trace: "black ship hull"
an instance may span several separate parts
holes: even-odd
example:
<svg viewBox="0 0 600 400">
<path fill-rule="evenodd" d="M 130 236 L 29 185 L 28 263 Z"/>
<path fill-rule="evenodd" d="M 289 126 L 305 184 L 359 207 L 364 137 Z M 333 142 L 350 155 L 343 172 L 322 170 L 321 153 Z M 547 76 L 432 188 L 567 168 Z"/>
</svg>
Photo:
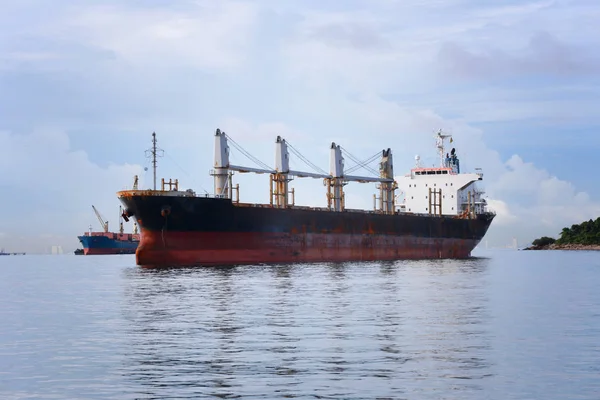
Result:
<svg viewBox="0 0 600 400">
<path fill-rule="evenodd" d="M 277 208 L 268 205 L 234 204 L 230 199 L 171 195 L 167 193 L 142 191 L 124 191 L 117 194 L 125 207 L 125 214 L 136 218 L 141 230 L 141 240 L 135 255 L 138 265 L 149 266 L 218 265 L 297 262 L 360 261 L 406 259 L 457 258 L 469 257 L 473 249 L 485 235 L 494 217 L 491 212 L 467 218 L 400 213 L 392 214 L 350 210 L 335 212 L 330 210 L 299 207 Z"/>
</svg>

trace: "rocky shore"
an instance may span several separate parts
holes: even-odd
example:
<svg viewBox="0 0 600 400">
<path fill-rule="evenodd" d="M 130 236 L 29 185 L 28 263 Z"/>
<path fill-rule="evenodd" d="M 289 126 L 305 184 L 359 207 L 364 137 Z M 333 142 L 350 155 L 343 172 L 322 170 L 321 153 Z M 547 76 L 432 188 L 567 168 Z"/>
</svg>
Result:
<svg viewBox="0 0 600 400">
<path fill-rule="evenodd" d="M 549 245 L 539 246 L 531 246 L 523 249 L 526 250 L 600 250 L 600 245 L 593 245 L 571 244 L 567 244 L 559 245 L 554 243 Z"/>
</svg>

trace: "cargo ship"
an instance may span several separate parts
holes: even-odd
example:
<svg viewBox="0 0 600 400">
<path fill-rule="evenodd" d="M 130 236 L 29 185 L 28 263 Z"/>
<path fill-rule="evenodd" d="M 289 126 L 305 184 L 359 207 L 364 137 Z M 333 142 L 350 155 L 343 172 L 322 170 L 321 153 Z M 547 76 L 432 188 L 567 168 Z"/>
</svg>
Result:
<svg viewBox="0 0 600 400">
<path fill-rule="evenodd" d="M 5 250 L 4 249 L 0 249 L 0 256 L 17 255 L 26 255 L 26 253 L 24 252 L 5 252 Z"/>
<path fill-rule="evenodd" d="M 209 266 L 226 265 L 363 261 L 415 259 L 467 258 L 486 233 L 496 214 L 489 211 L 479 183 L 484 179 L 480 168 L 472 173 L 461 172 L 456 149 L 445 154 L 445 140 L 453 137 L 439 131 L 435 136 L 440 165 L 431 167 L 422 166 L 418 155 L 415 166 L 406 175 L 394 177 L 392 151 L 388 148 L 363 162 L 352 156 L 359 168 L 379 158 L 379 171 L 374 171 L 378 176 L 353 176 L 344 170 L 344 155 L 349 152 L 332 142 L 330 149 L 330 172 L 320 171 L 282 137 L 276 137 L 276 168 L 253 168 L 234 165 L 229 162 L 229 142 L 241 151 L 245 152 L 229 135 L 217 129 L 215 135 L 214 169 L 210 173 L 214 178 L 214 194 L 198 195 L 192 190 L 179 190 L 179 181 L 161 179 L 161 189 L 156 189 L 156 158 L 154 158 L 154 188 L 146 190 L 124 190 L 116 193 L 124 208 L 123 217 L 136 219 L 142 235 L 136 253 L 136 264 L 143 267 Z M 233 172 L 270 174 L 270 204 L 250 204 L 239 201 L 239 184 L 232 185 Z M 324 208 L 294 205 L 294 189 L 289 190 L 288 186 L 293 176 L 323 179 L 327 204 Z M 378 183 L 379 197 L 375 194 L 373 210 L 346 209 L 344 187 L 349 182 Z M 317 169 L 317 173 L 294 171 L 289 168 L 289 151 Z M 151 154 L 156 155 L 156 137 L 153 133 Z"/>
<path fill-rule="evenodd" d="M 78 237 L 83 249 L 83 255 L 98 255 L 121 254 L 135 254 L 137 248 L 140 241 L 140 236 L 137 232 L 137 226 L 134 225 L 133 233 L 125 233 L 122 218 L 122 207 L 120 207 L 119 220 L 120 227 L 119 232 L 109 232 L 108 221 L 104 220 L 96 208 L 92 205 L 93 209 L 103 228 L 103 231 L 92 231 L 91 225 L 89 231 Z M 75 254 L 79 254 L 76 250 Z"/>
</svg>

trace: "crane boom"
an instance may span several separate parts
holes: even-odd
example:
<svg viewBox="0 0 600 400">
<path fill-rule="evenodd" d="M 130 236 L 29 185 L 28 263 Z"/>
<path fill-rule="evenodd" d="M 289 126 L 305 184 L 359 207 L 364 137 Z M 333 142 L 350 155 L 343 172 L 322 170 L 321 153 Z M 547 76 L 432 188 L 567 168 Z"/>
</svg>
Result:
<svg viewBox="0 0 600 400">
<path fill-rule="evenodd" d="M 95 207 L 93 204 L 92 207 L 94 211 L 104 230 L 104 232 L 108 233 L 108 221 L 104 221 L 103 217 L 101 215 Z"/>
</svg>

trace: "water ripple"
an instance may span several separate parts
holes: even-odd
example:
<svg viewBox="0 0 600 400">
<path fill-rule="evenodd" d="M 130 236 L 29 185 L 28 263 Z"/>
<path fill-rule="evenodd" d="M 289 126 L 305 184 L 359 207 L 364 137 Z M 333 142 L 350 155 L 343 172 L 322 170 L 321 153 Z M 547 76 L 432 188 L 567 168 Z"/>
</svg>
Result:
<svg viewBox="0 0 600 400">
<path fill-rule="evenodd" d="M 0 312 L 0 396 L 7 399 L 102 398 L 128 399 L 205 398 L 402 399 L 414 398 L 507 399 L 540 398 L 596 399 L 599 390 L 600 350 L 595 340 L 600 332 L 600 277 L 594 259 L 584 254 L 500 252 L 491 257 L 460 261 L 422 261 L 400 262 L 142 270 L 132 265 L 133 257 L 14 257 L 0 261 L 2 308 Z"/>
</svg>

